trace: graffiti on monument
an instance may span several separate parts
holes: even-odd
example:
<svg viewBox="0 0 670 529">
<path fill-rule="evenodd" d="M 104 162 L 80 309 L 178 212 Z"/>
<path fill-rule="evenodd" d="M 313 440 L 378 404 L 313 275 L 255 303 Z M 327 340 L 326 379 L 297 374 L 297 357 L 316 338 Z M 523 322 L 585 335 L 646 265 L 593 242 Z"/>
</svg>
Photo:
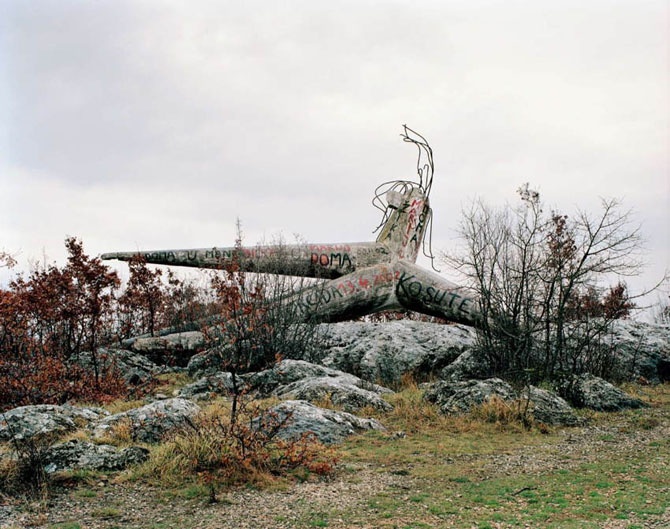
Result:
<svg viewBox="0 0 670 529">
<path fill-rule="evenodd" d="M 376 230 L 380 233 L 374 242 L 292 245 L 276 245 L 238 248 L 218 247 L 194 249 L 104 253 L 102 259 L 129 260 L 139 253 L 150 263 L 207 268 L 219 268 L 236 259 L 240 270 L 320 278 L 322 282 L 289 296 L 285 301 L 293 303 L 305 319 L 314 318 L 326 321 L 344 320 L 384 310 L 408 309 L 476 326 L 479 320 L 477 302 L 466 290 L 415 264 L 421 249 L 432 261 L 433 255 L 426 237 L 432 221 L 432 211 L 429 201 L 434 171 L 432 150 L 423 136 L 404 125 L 402 139 L 418 148 L 417 179 L 387 181 L 376 188 L 373 205 L 383 212 L 382 220 Z"/>
</svg>

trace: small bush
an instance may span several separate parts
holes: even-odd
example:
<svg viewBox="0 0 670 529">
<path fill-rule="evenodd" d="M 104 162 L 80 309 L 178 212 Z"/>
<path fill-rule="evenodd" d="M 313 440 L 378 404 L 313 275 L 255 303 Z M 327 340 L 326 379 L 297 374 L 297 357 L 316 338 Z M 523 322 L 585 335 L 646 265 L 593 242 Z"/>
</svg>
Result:
<svg viewBox="0 0 670 529">
<path fill-rule="evenodd" d="M 48 493 L 48 477 L 44 469 L 44 453 L 49 444 L 46 440 L 35 441 L 31 440 L 14 440 L 12 446 L 15 457 L 1 459 L 0 464 L 0 492 L 13 496 L 24 495 L 37 498 L 45 498 Z"/>
<path fill-rule="evenodd" d="M 60 356 L 41 353 L 29 350 L 17 353 L 14 357 L 0 357 L 0 410 L 10 409 L 19 406 L 39 403 L 52 404 L 60 404 L 72 400 L 101 403 L 108 402 L 128 394 L 128 389 L 118 370 L 113 366 L 99 370 L 97 380 L 94 372 L 64 361 Z"/>
<path fill-rule="evenodd" d="M 208 409 L 155 452 L 150 460 L 139 472 L 140 477 L 157 477 L 162 483 L 175 485 L 192 480 L 205 484 L 211 489 L 210 498 L 215 499 L 215 489 L 248 483 L 259 484 L 271 482 L 274 478 L 292 473 L 326 475 L 333 471 L 337 458 L 333 449 L 324 446 L 311 434 L 307 434 L 296 440 L 283 440 L 277 435 L 289 418 L 282 418 L 271 412 L 263 411 L 256 405 L 245 402 L 238 412 L 235 422 L 230 421 L 229 411 L 216 404 Z"/>
</svg>

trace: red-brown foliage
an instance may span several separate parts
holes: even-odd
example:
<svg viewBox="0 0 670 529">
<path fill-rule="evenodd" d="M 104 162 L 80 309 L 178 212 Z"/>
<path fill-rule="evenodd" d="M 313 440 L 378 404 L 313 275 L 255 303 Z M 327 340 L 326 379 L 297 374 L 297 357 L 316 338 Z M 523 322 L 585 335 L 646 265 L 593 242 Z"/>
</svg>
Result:
<svg viewBox="0 0 670 529">
<path fill-rule="evenodd" d="M 125 382 L 114 368 L 102 369 L 97 380 L 93 372 L 75 364 L 66 363 L 61 357 L 27 351 L 11 359 L 0 358 L 0 411 L 18 406 L 33 404 L 62 404 L 71 400 L 90 402 L 104 402 L 125 396 L 128 392 Z"/>
<path fill-rule="evenodd" d="M 68 238 L 65 243 L 68 253 L 68 264 L 61 269 L 54 265 L 32 271 L 27 279 L 20 277 L 11 282 L 8 290 L 0 290 L 0 407 L 4 409 L 23 404 L 64 402 L 70 399 L 101 400 L 122 394 L 126 389 L 121 377 L 110 369 L 100 370 L 97 354 L 98 346 L 110 336 L 112 306 L 119 281 L 117 275 L 96 258 L 90 258 L 84 253 L 82 243 L 74 238 Z M 76 363 L 77 356 L 84 351 L 91 351 L 92 370 L 88 370 Z"/>
<path fill-rule="evenodd" d="M 570 299 L 567 305 L 566 316 L 568 320 L 583 320 L 587 318 L 604 318 L 605 320 L 622 319 L 629 317 L 630 313 L 636 306 L 630 299 L 627 290 L 626 284 L 620 282 L 602 295 L 594 288 L 588 288 L 583 292 L 576 292 Z"/>
<path fill-rule="evenodd" d="M 120 327 L 121 336 L 126 338 L 132 336 L 147 333 L 153 336 L 159 324 L 164 311 L 165 301 L 165 289 L 161 279 L 163 272 L 159 269 L 150 270 L 147 266 L 146 261 L 139 253 L 129 261 L 130 278 L 123 294 L 119 297 Z"/>
</svg>

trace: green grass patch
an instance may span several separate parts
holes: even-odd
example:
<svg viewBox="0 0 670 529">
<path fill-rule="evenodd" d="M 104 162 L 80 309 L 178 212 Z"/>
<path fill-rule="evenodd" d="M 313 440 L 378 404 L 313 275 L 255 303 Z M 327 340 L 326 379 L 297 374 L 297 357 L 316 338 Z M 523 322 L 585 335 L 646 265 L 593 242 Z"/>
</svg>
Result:
<svg viewBox="0 0 670 529">
<path fill-rule="evenodd" d="M 620 413 L 579 412 L 591 422 L 585 436 L 582 428 L 554 428 L 544 431 L 512 421 L 493 421 L 474 415 L 447 418 L 434 406 L 423 401 L 421 392 L 414 385 L 387 398 L 396 408 L 390 412 L 369 411 L 388 428 L 388 432 L 373 431 L 349 438 L 337 451 L 340 459 L 335 474 L 322 478 L 300 468 L 281 479 L 271 476 L 272 481 L 252 480 L 241 486 L 264 488 L 264 494 L 282 490 L 289 492 L 290 512 L 273 512 L 276 522 L 300 529 L 316 527 L 373 527 L 383 529 L 456 527 L 496 528 L 537 527 L 552 529 L 595 529 L 617 519 L 628 528 L 654 526 L 670 504 L 670 441 L 662 432 L 670 423 L 670 385 L 644 388 L 644 398 L 652 407 Z M 206 454 L 221 454 L 218 445 L 211 449 L 212 436 L 202 436 L 185 451 L 172 442 L 152 447 L 152 460 L 127 474 L 134 476 L 135 486 L 152 485 L 158 487 L 152 508 L 161 509 L 161 523 L 148 521 L 136 529 L 158 529 L 195 526 L 212 527 L 220 516 L 245 506 L 233 496 L 227 504 L 226 487 L 217 487 L 218 504 L 206 504 L 211 489 L 193 472 L 192 461 L 208 462 L 199 451 L 207 449 Z M 291 499 L 294 483 L 331 478 L 353 488 L 363 484 L 362 492 L 353 494 L 347 503 L 323 501 L 308 494 Z M 121 523 L 118 504 L 103 504 L 103 495 L 88 478 L 79 480 L 75 496 L 91 499 L 88 512 L 108 527 Z M 179 515 L 164 515 L 177 502 L 202 503 L 202 509 Z M 209 403 L 207 414 L 226 412 L 224 402 Z M 75 524 L 62 529 L 78 529 Z M 406 435 L 393 435 L 400 430 Z"/>
<path fill-rule="evenodd" d="M 121 517 L 121 512 L 119 508 L 113 507 L 106 507 L 92 511 L 92 517 L 103 519 L 113 519 Z"/>
<path fill-rule="evenodd" d="M 589 462 L 584 463 L 579 453 L 559 450 L 566 437 L 559 430 L 542 433 L 512 426 L 500 429 L 500 425 L 470 417 L 443 417 L 433 406 L 423 402 L 415 387 L 388 398 L 397 408 L 386 416 L 378 416 L 391 429 L 408 432 L 405 438 L 392 438 L 376 431 L 350 440 L 344 447 L 344 463 L 363 463 L 385 473 L 407 476 L 409 492 L 403 488 L 387 490 L 372 497 L 368 502 L 368 522 L 375 526 L 388 527 L 387 520 L 416 520 L 433 527 L 447 525 L 479 527 L 520 526 L 555 528 L 595 528 L 610 519 L 643 520 L 663 513 L 670 501 L 670 440 L 654 440 L 644 445 L 603 453 L 595 444 Z M 654 409 L 614 414 L 591 414 L 591 420 L 597 424 L 618 424 L 621 432 L 645 431 L 670 422 L 670 402 L 667 384 L 653 391 Z M 526 450 L 550 461 L 538 474 L 523 467 L 523 454 Z M 506 455 L 521 462 L 510 470 L 500 472 L 495 463 L 499 459 L 503 466 Z M 598 440 L 617 445 L 620 435 L 606 433 Z M 357 519 L 352 511 L 349 520 Z M 396 523 L 396 527 L 410 526 Z"/>
<path fill-rule="evenodd" d="M 97 492 L 91 489 L 85 488 L 80 488 L 82 489 L 77 489 L 75 492 L 75 496 L 79 497 L 80 498 L 93 498 L 97 497 Z"/>
</svg>

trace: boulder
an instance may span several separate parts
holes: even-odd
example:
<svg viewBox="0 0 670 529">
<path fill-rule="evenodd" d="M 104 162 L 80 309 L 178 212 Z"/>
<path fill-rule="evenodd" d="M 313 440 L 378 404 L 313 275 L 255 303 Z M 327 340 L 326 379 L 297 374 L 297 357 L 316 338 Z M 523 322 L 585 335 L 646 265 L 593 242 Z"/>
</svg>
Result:
<svg viewBox="0 0 670 529">
<path fill-rule="evenodd" d="M 440 371 L 439 378 L 443 380 L 460 381 L 485 378 L 487 373 L 486 364 L 474 350 L 466 350 L 461 354 L 450 364 Z"/>
<path fill-rule="evenodd" d="M 267 396 L 275 394 L 280 386 L 284 386 L 299 381 L 312 378 L 346 378 L 350 383 L 360 388 L 381 394 L 386 393 L 393 393 L 393 391 L 382 386 L 369 382 L 349 373 L 301 360 L 286 359 L 279 362 L 270 369 L 248 375 L 245 377 L 250 386 L 261 394 Z"/>
<path fill-rule="evenodd" d="M 462 325 L 444 325 L 406 320 L 383 323 L 347 322 L 331 324 L 323 324 L 324 341 L 318 363 L 350 373 L 370 381 L 379 381 L 387 385 L 399 384 L 405 374 L 420 380 L 429 379 L 475 344 L 475 332 L 472 328 Z"/>
<path fill-rule="evenodd" d="M 279 387 L 273 393 L 281 399 L 302 400 L 313 402 L 322 402 L 327 399 L 333 404 L 340 406 L 347 412 L 354 412 L 364 408 L 369 407 L 388 412 L 394 408 L 376 392 L 361 388 L 356 382 L 363 382 L 357 377 L 346 375 L 336 377 L 328 377 L 307 378 Z"/>
<path fill-rule="evenodd" d="M 497 378 L 485 380 L 454 381 L 441 381 L 432 385 L 424 394 L 425 399 L 438 405 L 444 414 L 461 414 L 466 413 L 474 406 L 482 404 L 495 396 L 504 401 L 513 401 L 519 399 L 528 399 L 530 412 L 537 421 L 551 425 L 576 425 L 581 422 L 574 411 L 564 399 L 546 390 L 530 386 L 529 391 L 517 392 L 507 383 Z"/>
<path fill-rule="evenodd" d="M 334 404 L 342 406 L 347 412 L 353 412 L 368 406 L 382 410 L 391 410 L 392 406 L 382 399 L 379 395 L 393 393 L 390 389 L 365 381 L 355 376 L 341 371 L 299 360 L 292 360 L 288 359 L 278 363 L 271 369 L 249 375 L 246 379 L 250 386 L 262 396 L 276 396 L 282 399 L 299 400 L 305 400 L 318 403 L 328 399 Z"/>
<path fill-rule="evenodd" d="M 98 352 L 98 364 L 101 371 L 114 367 L 117 369 L 127 384 L 134 386 L 143 384 L 152 380 L 155 375 L 166 371 L 165 366 L 159 366 L 143 355 L 135 352 L 123 349 L 105 348 L 100 348 Z M 90 352 L 83 352 L 76 357 L 76 363 L 88 369 L 93 369 L 93 363 Z"/>
<path fill-rule="evenodd" d="M 634 409 L 648 406 L 647 404 L 640 400 L 627 394 L 607 381 L 589 374 L 583 374 L 571 378 L 563 382 L 559 389 L 560 393 L 570 402 L 577 407 L 588 408 L 597 411 L 618 411 L 626 409 Z"/>
<path fill-rule="evenodd" d="M 200 378 L 218 373 L 218 372 L 225 371 L 227 367 L 224 360 L 232 354 L 232 346 L 228 345 L 209 349 L 194 354 L 189 360 L 187 366 L 188 375 L 194 378 Z"/>
<path fill-rule="evenodd" d="M 151 443 L 157 443 L 168 434 L 184 426 L 200 411 L 200 407 L 192 401 L 181 398 L 173 398 L 165 400 L 156 401 L 141 407 L 107 417 L 93 425 L 93 437 L 97 439 L 113 434 L 114 428 L 125 423 L 129 425 L 131 438 L 135 441 Z"/>
<path fill-rule="evenodd" d="M 313 433 L 319 441 L 325 444 L 334 444 L 342 442 L 347 436 L 369 430 L 386 431 L 383 425 L 374 419 L 366 419 L 357 417 L 349 413 L 320 408 L 304 401 L 292 400 L 285 401 L 270 409 L 268 413 L 277 415 L 278 419 L 287 421 L 279 431 L 278 435 L 284 439 L 297 439 L 306 433 Z M 260 427 L 261 419 L 256 419 L 255 424 Z"/>
<path fill-rule="evenodd" d="M 4 414 L 0 420 L 0 441 L 6 442 L 11 441 L 38 441 L 42 439 L 53 439 L 75 430 L 77 425 L 70 418 L 63 415 L 15 409 Z"/>
<path fill-rule="evenodd" d="M 232 393 L 233 389 L 232 375 L 228 372 L 218 372 L 218 373 L 204 377 L 194 382 L 183 387 L 178 393 L 178 397 L 194 400 L 208 400 L 218 395 L 227 395 Z M 238 389 L 246 386 L 245 381 L 238 376 Z"/>
<path fill-rule="evenodd" d="M 0 441 L 5 442 L 14 440 L 19 441 L 43 441 L 52 440 L 76 429 L 80 426 L 85 426 L 92 422 L 99 419 L 107 414 L 104 410 L 93 408 L 79 408 L 68 405 L 32 405 L 15 408 L 0 414 Z"/>
<path fill-rule="evenodd" d="M 670 372 L 667 367 L 670 362 L 670 325 L 645 323 L 631 320 L 615 320 L 612 325 L 611 334 L 604 339 L 604 346 L 614 349 L 620 367 L 623 371 L 622 375 L 629 379 L 634 379 L 641 377 L 653 383 L 663 382 L 670 380 Z"/>
<path fill-rule="evenodd" d="M 281 385 L 285 385 L 308 378 L 324 377 L 331 376 L 335 377 L 346 374 L 344 372 L 308 362 L 303 360 L 298 360 L 286 359 L 277 363 L 270 369 L 248 375 L 246 379 L 250 386 L 263 395 L 269 396 Z"/>
<path fill-rule="evenodd" d="M 437 405 L 444 414 L 456 414 L 467 413 L 473 406 L 482 404 L 495 396 L 505 401 L 517 399 L 517 394 L 509 384 L 498 378 L 492 378 L 485 380 L 473 380 L 452 382 L 448 381 L 439 381 L 428 388 L 424 394 L 424 399 Z"/>
<path fill-rule="evenodd" d="M 188 331 L 161 336 L 147 337 L 143 337 L 133 340 L 130 346 L 132 351 L 142 354 L 158 365 L 173 365 L 184 367 L 187 365 L 193 355 L 203 350 L 205 346 L 205 339 L 203 333 L 199 331 Z"/>
<path fill-rule="evenodd" d="M 149 450 L 138 446 L 121 449 L 108 445 L 101 445 L 75 440 L 70 441 L 52 446 L 46 450 L 42 456 L 46 472 L 50 473 L 60 471 L 81 469 L 103 471 L 113 471 L 122 470 L 129 466 L 144 462 L 149 456 Z"/>
<path fill-rule="evenodd" d="M 530 386 L 529 394 L 523 393 L 522 398 L 529 398 L 531 402 L 531 408 L 533 416 L 535 420 L 548 425 L 554 425 L 575 426 L 580 424 L 584 421 L 578 417 L 573 409 L 564 399 L 552 392 L 532 386 Z"/>
</svg>

